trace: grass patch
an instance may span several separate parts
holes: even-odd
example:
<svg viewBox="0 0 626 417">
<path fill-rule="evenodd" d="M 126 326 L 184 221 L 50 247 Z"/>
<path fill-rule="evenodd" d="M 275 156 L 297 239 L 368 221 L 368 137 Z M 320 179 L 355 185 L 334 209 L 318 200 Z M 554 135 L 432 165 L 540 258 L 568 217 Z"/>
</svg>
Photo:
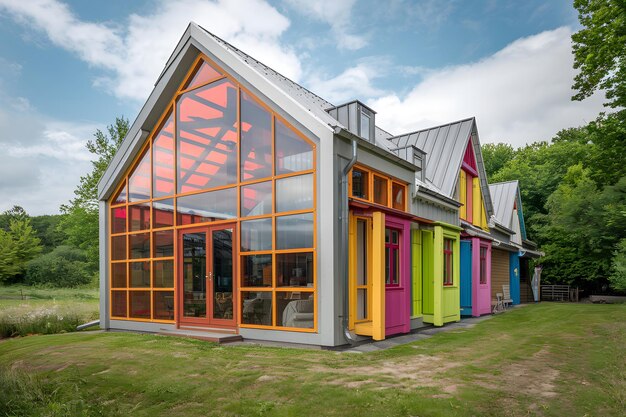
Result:
<svg viewBox="0 0 626 417">
<path fill-rule="evenodd" d="M 107 412 L 138 416 L 184 415 L 265 416 L 379 416 L 383 415 L 416 416 L 560 416 L 564 415 L 621 416 L 625 414 L 624 393 L 626 389 L 626 306 L 558 304 L 544 303 L 513 310 L 460 332 L 440 333 L 429 339 L 370 354 L 351 354 L 323 351 L 245 346 L 220 346 L 196 340 L 127 333 L 81 333 L 12 339 L 0 342 L 0 370 L 23 385 L 33 384 L 39 399 L 31 400 L 40 408 L 17 415 L 42 415 L 48 404 L 80 399 L 93 401 L 95 414 L 105 404 Z M 12 402 L 21 391 L 12 387 L 9 393 L 0 397 L 0 409 L 11 415 L 19 406 Z M 10 383 L 0 380 L 0 386 Z"/>
<path fill-rule="evenodd" d="M 38 334 L 48 334 L 75 331 L 76 326 L 98 318 L 99 305 L 98 290 L 90 288 L 81 289 L 29 287 L 25 286 L 0 286 L 0 338 Z"/>
<path fill-rule="evenodd" d="M 0 412 L 1 416 L 39 416 L 43 417 L 88 416 L 109 416 L 122 415 L 113 407 L 85 397 L 86 392 L 82 386 L 86 383 L 79 378 L 67 378 L 61 386 L 39 376 L 24 372 L 4 368 L 0 368 Z"/>
</svg>

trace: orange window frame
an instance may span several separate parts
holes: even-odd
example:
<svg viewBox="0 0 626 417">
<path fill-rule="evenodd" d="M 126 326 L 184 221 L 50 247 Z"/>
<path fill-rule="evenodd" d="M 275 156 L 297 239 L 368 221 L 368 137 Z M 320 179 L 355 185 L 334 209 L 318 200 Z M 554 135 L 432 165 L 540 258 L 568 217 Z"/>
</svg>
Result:
<svg viewBox="0 0 626 417">
<path fill-rule="evenodd" d="M 407 207 L 408 185 L 407 183 L 396 178 L 360 164 L 355 164 L 355 165 L 350 172 L 348 178 L 349 196 L 353 199 L 371 203 L 378 204 L 397 210 L 408 211 Z M 355 169 L 366 174 L 367 176 L 367 186 L 368 186 L 366 198 L 361 197 L 353 194 L 353 173 Z M 375 202 L 374 195 L 374 178 L 379 178 L 387 181 L 386 194 L 386 200 L 383 204 Z M 402 207 L 401 209 L 394 206 L 393 195 L 394 197 L 394 187 L 401 187 L 403 196 Z"/>
<path fill-rule="evenodd" d="M 239 242 L 242 221 L 265 218 L 272 218 L 272 238 L 273 246 L 271 251 L 251 252 L 237 251 L 237 263 L 241 263 L 242 256 L 255 254 L 268 253 L 272 255 L 272 288 L 244 287 L 237 285 L 238 299 L 237 309 L 240 313 L 243 305 L 241 293 L 252 290 L 256 292 L 267 291 L 272 293 L 272 326 L 266 326 L 241 323 L 241 314 L 237 314 L 237 326 L 244 328 L 257 328 L 304 332 L 318 332 L 317 235 L 317 145 L 305 136 L 283 117 L 279 115 L 204 54 L 199 54 L 180 84 L 175 94 L 155 125 L 156 126 L 138 153 L 138 157 L 127 170 L 107 203 L 107 212 L 110 220 L 113 208 L 126 208 L 126 226 L 124 232 L 113 233 L 113 221 L 109 222 L 108 232 L 109 296 L 109 317 L 114 320 L 166 323 L 175 323 L 178 316 L 178 302 L 173 303 L 173 320 L 155 319 L 154 294 L 158 292 L 172 292 L 175 300 L 177 295 L 178 270 L 176 263 L 178 251 L 178 239 L 174 238 L 173 256 L 154 258 L 153 231 L 162 231 L 171 230 L 176 236 L 177 230 L 211 224 L 236 223 L 238 232 L 237 242 Z M 174 127 L 174 141 L 176 141 L 177 124 L 176 103 L 180 96 L 186 92 L 198 89 L 222 79 L 228 79 L 237 89 L 237 176 L 236 183 L 217 187 L 182 193 L 178 193 L 177 147 L 174 143 L 174 183 L 172 195 L 154 198 L 153 164 L 154 160 L 152 145 L 168 116 L 173 115 Z M 272 141 L 271 140 L 272 164 L 271 177 L 242 181 L 240 165 L 241 161 L 241 95 L 243 91 L 271 115 Z M 178 224 L 178 197 L 220 190 L 235 187 L 237 196 L 236 219 L 229 219 L 183 225 Z M 276 135 L 276 125 L 279 121 L 300 139 L 311 147 L 312 161 L 310 169 L 276 175 L 276 155 L 275 151 Z M 277 294 L 297 293 L 312 294 L 314 298 L 314 323 L 312 328 L 283 327 L 276 324 Z M 276 218 L 299 214 L 313 214 L 313 241 L 311 248 L 286 249 L 276 250 Z M 307 175 L 313 176 L 313 199 L 311 208 L 276 213 L 276 181 L 285 178 Z M 312 265 L 313 287 L 276 287 L 277 255 L 296 253 L 312 253 Z M 139 233 L 149 233 L 150 239 L 150 258 L 130 259 L 130 235 L 138 233 L 138 231 L 130 232 L 129 210 L 133 205 L 149 204 L 150 227 Z M 268 181 L 272 182 L 272 212 L 268 215 L 241 217 L 241 187 L 248 185 Z M 140 157 L 147 150 L 150 156 L 150 198 L 141 201 L 129 202 L 129 178 L 141 161 Z M 130 295 L 132 291 L 150 291 L 150 318 L 138 318 L 130 317 Z M 140 261 L 150 262 L 150 288 L 130 288 L 130 263 Z M 154 262 L 170 260 L 174 263 L 173 278 L 173 287 L 164 288 L 154 287 Z M 173 199 L 173 226 L 155 228 L 153 203 L 169 199 Z M 184 88 L 193 78 L 204 61 L 222 74 L 190 88 Z M 113 237 L 125 236 L 126 245 L 126 257 L 122 260 L 111 260 Z M 113 315 L 113 291 L 126 291 L 126 316 Z M 126 287 L 113 287 L 113 266 L 116 262 L 126 264 Z M 125 188 L 126 202 L 116 202 L 117 196 Z M 235 269 L 238 273 L 234 278 L 237 284 L 241 282 L 241 269 L 238 264 Z"/>
</svg>

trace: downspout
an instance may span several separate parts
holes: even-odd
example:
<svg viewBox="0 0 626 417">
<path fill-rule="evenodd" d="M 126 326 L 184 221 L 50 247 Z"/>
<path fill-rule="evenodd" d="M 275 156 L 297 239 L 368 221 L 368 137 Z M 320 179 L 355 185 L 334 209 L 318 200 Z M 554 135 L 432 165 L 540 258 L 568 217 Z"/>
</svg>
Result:
<svg viewBox="0 0 626 417">
<path fill-rule="evenodd" d="M 344 287 L 343 314 L 342 318 L 343 332 L 345 338 L 348 343 L 353 344 L 357 341 L 350 332 L 349 327 L 349 250 L 348 246 L 349 222 L 348 193 L 348 174 L 357 160 L 357 143 L 355 139 L 351 137 L 352 147 L 352 157 L 342 171 L 341 181 L 340 179 L 341 192 L 340 232 L 341 276 L 343 281 Z"/>
</svg>

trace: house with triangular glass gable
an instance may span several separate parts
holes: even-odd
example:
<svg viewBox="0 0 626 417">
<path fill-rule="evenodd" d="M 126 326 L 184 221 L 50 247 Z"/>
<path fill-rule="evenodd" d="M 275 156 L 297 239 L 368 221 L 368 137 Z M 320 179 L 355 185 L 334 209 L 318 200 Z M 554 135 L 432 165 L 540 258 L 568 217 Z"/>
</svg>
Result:
<svg viewBox="0 0 626 417">
<path fill-rule="evenodd" d="M 494 286 L 492 296 L 502 291 L 501 285 L 509 285 L 511 298 L 514 304 L 526 303 L 535 301 L 531 281 L 531 273 L 530 260 L 539 258 L 543 254 L 537 248 L 535 243 L 527 239 L 525 223 L 523 213 L 519 181 L 512 181 L 490 184 L 489 187 L 494 209 L 494 217 L 497 222 L 513 232 L 505 245 L 508 249 L 508 260 L 505 254 L 499 257 L 499 264 L 495 267 L 500 271 L 496 279 L 498 287 Z"/>
<path fill-rule="evenodd" d="M 335 106 L 195 24 L 190 24 L 167 62 L 152 91 L 99 184 L 100 216 L 100 250 L 101 328 L 188 335 L 218 340 L 244 338 L 333 346 L 363 338 L 381 340 L 393 334 L 406 333 L 430 320 L 442 325 L 441 316 L 458 318 L 458 308 L 441 309 L 436 302 L 423 311 L 421 287 L 415 285 L 414 247 L 421 244 L 421 232 L 430 233 L 431 257 L 424 261 L 440 277 L 458 278 L 458 202 L 434 190 L 416 190 L 416 178 L 421 176 L 424 153 L 419 148 L 394 146 L 388 139 L 392 135 L 376 126 L 376 112 L 357 100 Z M 429 298 L 438 288 L 423 288 Z"/>
<path fill-rule="evenodd" d="M 98 185 L 100 217 L 100 324 L 102 328 L 194 336 L 217 341 L 251 339 L 333 346 L 368 339 L 381 340 L 431 323 L 438 326 L 461 319 L 460 301 L 464 281 L 462 240 L 489 248 L 488 219 L 493 215 L 474 118 L 396 137 L 376 125 L 376 111 L 358 100 L 337 105 L 330 103 L 192 22 L 169 58 L 152 91 Z"/>
</svg>

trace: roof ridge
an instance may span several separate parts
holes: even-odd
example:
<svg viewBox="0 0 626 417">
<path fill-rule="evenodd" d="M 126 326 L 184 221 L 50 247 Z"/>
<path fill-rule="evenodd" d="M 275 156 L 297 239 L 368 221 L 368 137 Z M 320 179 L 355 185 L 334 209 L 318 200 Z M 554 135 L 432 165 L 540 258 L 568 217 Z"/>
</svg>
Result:
<svg viewBox="0 0 626 417">
<path fill-rule="evenodd" d="M 460 123 L 470 120 L 474 119 L 475 121 L 475 115 L 470 117 L 451 122 L 423 129 L 419 129 L 414 131 L 409 132 L 398 135 L 394 135 L 387 140 L 390 140 L 410 135 L 417 133 L 428 131 L 449 126 Z"/>
<path fill-rule="evenodd" d="M 489 183 L 490 186 L 492 186 L 511 183 L 519 183 L 519 180 L 510 180 L 508 181 L 504 181 L 493 183 Z"/>
<path fill-rule="evenodd" d="M 278 76 L 289 82 L 297 88 L 301 89 L 313 96 L 319 100 L 330 106 L 334 106 L 334 104 L 316 94 L 310 90 L 298 83 L 294 81 L 260 61 L 218 36 L 208 30 L 200 25 L 196 25 L 208 34 L 213 37 L 217 40 L 222 43 L 227 47 L 237 52 L 249 59 L 260 65 L 265 68 L 271 71 Z"/>
</svg>

